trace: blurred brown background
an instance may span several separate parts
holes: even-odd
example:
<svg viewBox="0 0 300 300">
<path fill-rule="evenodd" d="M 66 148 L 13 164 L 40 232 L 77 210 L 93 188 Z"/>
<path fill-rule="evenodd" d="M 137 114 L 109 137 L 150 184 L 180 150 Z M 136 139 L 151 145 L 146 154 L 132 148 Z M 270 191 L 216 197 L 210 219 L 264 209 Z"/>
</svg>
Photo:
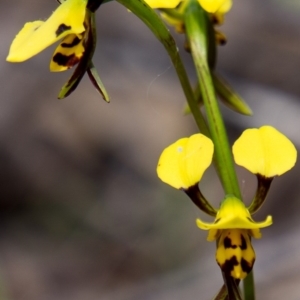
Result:
<svg viewBox="0 0 300 300">
<path fill-rule="evenodd" d="M 123 300 L 210 299 L 222 284 L 221 275 L 214 260 L 215 244 L 205 242 L 206 234 L 195 227 L 195 218 L 200 217 L 210 220 L 195 208 L 185 195 L 161 183 L 156 176 L 156 164 L 162 149 L 180 137 L 190 135 L 197 130 L 191 117 L 182 115 L 184 97 L 169 59 L 161 45 L 135 16 L 116 3 L 105 4 L 97 13 L 98 33 L 98 45 L 94 62 L 111 97 L 111 104 L 106 104 L 93 88 L 88 79 L 84 78 L 77 90 L 67 99 L 60 101 L 56 99 L 58 92 L 71 73 L 52 74 L 47 70 L 53 47 L 22 64 L 9 64 L 5 60 L 12 39 L 26 21 L 46 18 L 57 5 L 56 0 L 0 1 L 0 77 L 0 215 L 0 300 L 87 300 L 102 299 Z M 299 129 L 300 61 L 300 4 L 295 0 L 284 1 L 276 0 L 237 0 L 222 29 L 228 38 L 228 44 L 219 50 L 219 70 L 247 101 L 254 111 L 254 117 L 240 116 L 224 108 L 228 129 L 233 142 L 244 128 L 269 124 L 275 126 L 293 140 L 298 148 L 300 141 Z M 292 171 L 275 180 L 266 204 L 254 218 L 258 221 L 264 219 L 268 213 L 274 216 L 274 226 L 263 230 L 263 240 L 253 242 L 257 253 L 255 269 L 258 299 L 299 299 L 300 261 L 299 177 L 300 171 L 297 164 Z M 201 183 L 202 190 L 216 205 L 224 195 L 213 170 L 208 170 Z M 238 168 L 240 183 L 245 199 L 250 200 L 255 190 L 254 176 Z M 181 49 L 184 39 L 181 35 L 177 40 L 190 74 L 194 79 L 194 72 L 190 57 Z"/>
</svg>

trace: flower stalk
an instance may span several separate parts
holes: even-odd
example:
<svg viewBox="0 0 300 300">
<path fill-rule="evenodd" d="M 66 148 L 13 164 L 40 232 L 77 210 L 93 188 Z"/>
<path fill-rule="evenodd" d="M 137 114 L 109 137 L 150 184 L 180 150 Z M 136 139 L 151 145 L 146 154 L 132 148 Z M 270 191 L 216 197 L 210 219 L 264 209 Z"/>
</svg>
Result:
<svg viewBox="0 0 300 300">
<path fill-rule="evenodd" d="M 241 199 L 241 195 L 234 167 L 233 160 L 225 127 L 217 100 L 210 69 L 208 65 L 208 39 L 207 35 L 209 23 L 207 13 L 201 8 L 196 0 L 190 0 L 185 12 L 185 22 L 187 34 L 190 44 L 192 55 L 196 69 L 206 111 L 209 129 L 215 146 L 215 162 L 217 170 L 225 192 L 225 194 L 233 194 L 239 199 Z"/>
</svg>

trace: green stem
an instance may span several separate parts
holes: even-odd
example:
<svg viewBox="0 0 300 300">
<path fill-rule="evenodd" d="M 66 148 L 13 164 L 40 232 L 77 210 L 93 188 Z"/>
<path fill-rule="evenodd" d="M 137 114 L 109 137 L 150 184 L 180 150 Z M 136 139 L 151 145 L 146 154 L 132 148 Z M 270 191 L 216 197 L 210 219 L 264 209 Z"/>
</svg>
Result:
<svg viewBox="0 0 300 300">
<path fill-rule="evenodd" d="M 144 1 L 140 0 L 116 0 L 121 4 L 127 8 L 145 23 L 163 45 L 170 57 L 176 72 L 181 84 L 182 88 L 196 123 L 200 131 L 206 136 L 210 137 L 209 131 L 197 103 L 185 69 L 178 51 L 175 41 L 166 26 L 154 10 L 149 7 Z"/>
<path fill-rule="evenodd" d="M 247 300 L 255 300 L 255 288 L 253 271 L 252 270 L 244 280 L 243 283 L 244 295 L 244 299 Z"/>
<path fill-rule="evenodd" d="M 185 23 L 188 37 L 190 42 L 192 55 L 196 69 L 205 107 L 210 133 L 215 146 L 215 162 L 224 190 L 226 194 L 232 194 L 241 200 L 241 195 L 234 167 L 231 150 L 223 120 L 216 97 L 211 74 L 207 61 L 207 50 L 208 44 L 207 29 L 209 20 L 207 14 L 200 6 L 197 1 L 190 0 L 185 12 Z"/>
</svg>

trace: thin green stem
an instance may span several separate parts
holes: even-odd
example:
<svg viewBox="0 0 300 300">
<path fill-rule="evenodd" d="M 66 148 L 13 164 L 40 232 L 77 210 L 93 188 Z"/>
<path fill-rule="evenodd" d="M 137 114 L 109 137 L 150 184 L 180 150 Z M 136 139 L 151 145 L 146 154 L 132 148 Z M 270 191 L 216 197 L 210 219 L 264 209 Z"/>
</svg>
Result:
<svg viewBox="0 0 300 300">
<path fill-rule="evenodd" d="M 196 123 L 200 131 L 205 135 L 210 137 L 210 134 L 204 119 L 200 111 L 191 86 L 185 68 L 183 64 L 175 41 L 166 26 L 156 13 L 145 2 L 141 0 L 116 0 L 121 4 L 127 8 L 145 23 L 163 45 L 170 57 L 178 77 L 184 93 Z"/>
<path fill-rule="evenodd" d="M 211 74 L 207 61 L 208 33 L 208 25 L 209 21 L 206 13 L 200 6 L 197 1 L 190 0 L 185 13 L 185 22 L 187 33 L 191 48 L 192 55 L 196 69 L 205 107 L 207 115 L 208 124 L 212 139 L 215 146 L 215 163 L 224 189 L 226 194 L 232 194 L 241 200 L 241 195 L 234 167 L 233 160 L 226 131 L 223 120 L 216 97 Z"/>
<path fill-rule="evenodd" d="M 244 280 L 243 282 L 244 298 L 246 300 L 255 300 L 255 288 L 253 271 L 252 270 Z"/>
</svg>

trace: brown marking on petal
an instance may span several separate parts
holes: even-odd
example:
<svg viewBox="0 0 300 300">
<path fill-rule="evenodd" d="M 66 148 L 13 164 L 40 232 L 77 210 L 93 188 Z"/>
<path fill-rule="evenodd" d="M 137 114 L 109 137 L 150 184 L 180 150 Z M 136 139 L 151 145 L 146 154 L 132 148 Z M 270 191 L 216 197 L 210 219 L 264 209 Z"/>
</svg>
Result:
<svg viewBox="0 0 300 300">
<path fill-rule="evenodd" d="M 75 64 L 79 62 L 80 59 L 74 54 L 69 55 L 62 55 L 64 54 L 57 52 L 52 59 L 54 62 L 61 66 L 65 66 L 69 68 L 70 68 L 75 65 Z"/>
<path fill-rule="evenodd" d="M 246 250 L 247 248 L 247 242 L 244 236 L 241 234 L 241 240 L 242 244 L 240 246 L 241 251 L 242 250 Z"/>
<path fill-rule="evenodd" d="M 58 27 L 58 28 L 55 33 L 57 37 L 67 30 L 71 29 L 71 26 L 68 26 L 64 24 L 60 24 Z"/>
<path fill-rule="evenodd" d="M 229 237 L 225 237 L 224 240 L 224 248 L 226 249 L 230 248 L 235 249 L 237 248 L 237 245 L 233 245 L 232 242 L 232 241 Z"/>
<path fill-rule="evenodd" d="M 234 270 L 234 267 L 239 265 L 239 263 L 236 256 L 235 255 L 233 256 L 229 259 L 225 261 L 221 266 L 220 264 L 220 267 L 223 271 L 224 273 L 229 274 Z"/>
<path fill-rule="evenodd" d="M 249 262 L 243 258 L 242 257 L 241 262 L 240 264 L 243 271 L 248 274 L 249 273 L 251 272 L 254 262 L 254 260 L 251 261 L 253 262 Z"/>
<path fill-rule="evenodd" d="M 216 211 L 205 198 L 203 194 L 201 192 L 199 188 L 198 183 L 194 184 L 196 185 L 191 186 L 186 189 L 185 188 L 181 188 L 189 197 L 195 205 L 203 211 L 210 215 L 214 217 L 216 216 Z"/>
<path fill-rule="evenodd" d="M 78 45 L 81 41 L 81 39 L 80 39 L 76 36 L 71 43 L 63 43 L 62 42 L 61 47 L 66 48 L 71 48 Z"/>
</svg>

